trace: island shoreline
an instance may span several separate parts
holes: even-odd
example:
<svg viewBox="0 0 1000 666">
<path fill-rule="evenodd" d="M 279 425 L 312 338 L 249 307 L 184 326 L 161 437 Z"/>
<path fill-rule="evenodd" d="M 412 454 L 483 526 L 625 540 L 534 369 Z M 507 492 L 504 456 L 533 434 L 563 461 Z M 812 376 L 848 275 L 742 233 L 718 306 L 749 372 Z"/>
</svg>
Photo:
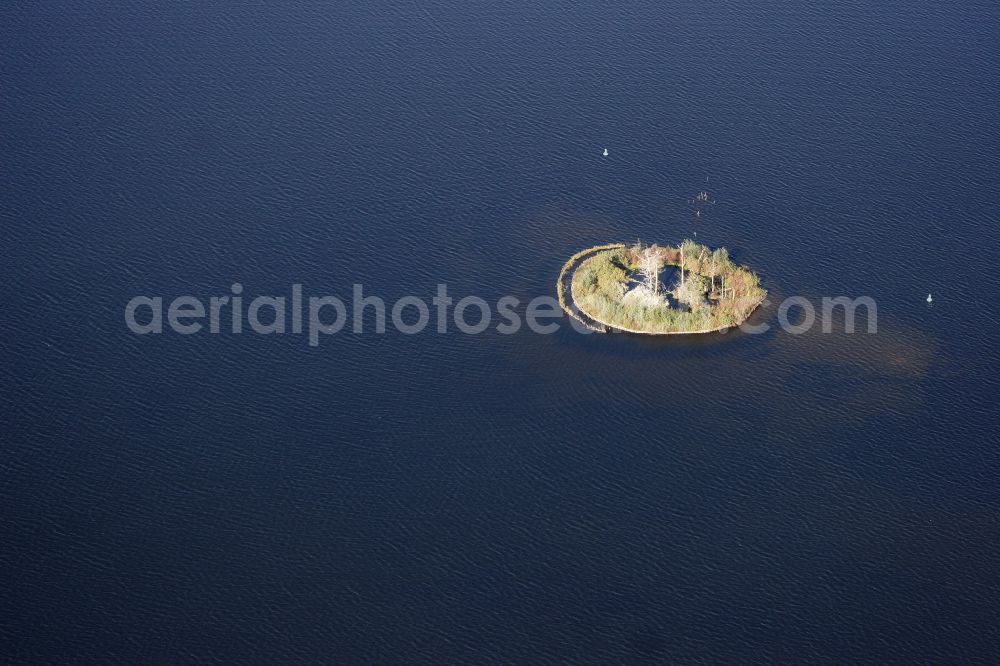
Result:
<svg viewBox="0 0 1000 666">
<path fill-rule="evenodd" d="M 645 330 L 610 321 L 596 314 L 581 303 L 575 292 L 574 278 L 579 269 L 603 252 L 622 251 L 629 247 L 623 243 L 611 243 L 587 248 L 576 253 L 563 264 L 557 282 L 558 303 L 565 312 L 590 330 L 597 332 L 622 332 L 637 335 L 653 336 L 674 335 L 702 335 L 727 331 L 732 328 L 739 328 L 765 301 L 767 292 L 759 287 L 759 279 L 745 267 L 730 264 L 734 270 L 744 271 L 753 276 L 756 283 L 753 287 L 760 295 L 750 302 L 743 301 L 744 313 L 732 321 L 716 326 L 691 330 Z M 660 252 L 660 256 L 672 256 L 662 260 L 659 265 L 661 270 L 666 266 L 677 266 L 682 273 L 686 270 L 682 252 L 679 259 L 674 258 L 681 248 L 659 248 L 655 244 L 649 248 Z M 701 275 L 700 271 L 687 270 L 694 275 Z M 637 242 L 635 248 L 642 248 Z M 698 246 L 705 250 L 705 246 Z M 714 290 L 714 277 L 712 284 Z"/>
</svg>

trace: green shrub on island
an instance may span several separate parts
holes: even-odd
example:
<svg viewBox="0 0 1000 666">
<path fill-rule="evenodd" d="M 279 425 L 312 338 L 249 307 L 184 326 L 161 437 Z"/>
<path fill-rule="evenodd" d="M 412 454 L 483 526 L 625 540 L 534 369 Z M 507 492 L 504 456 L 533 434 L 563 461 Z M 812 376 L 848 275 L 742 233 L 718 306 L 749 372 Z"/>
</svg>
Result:
<svg viewBox="0 0 1000 666">
<path fill-rule="evenodd" d="M 565 262 L 560 272 L 557 284 L 557 291 L 558 301 L 563 310 L 578 320 L 583 321 L 570 307 L 566 300 L 565 287 L 565 280 L 566 276 L 578 262 L 588 255 L 604 250 L 619 249 L 626 247 L 620 243 L 616 243 L 588 248 L 576 253 Z"/>
<path fill-rule="evenodd" d="M 631 246 L 615 245 L 592 248 L 577 254 L 564 267 L 564 273 L 575 261 L 589 253 L 593 254 L 579 263 L 570 280 L 572 300 L 581 312 L 600 324 L 627 331 L 654 334 L 707 332 L 740 325 L 764 299 L 767 292 L 760 287 L 759 278 L 749 270 L 732 262 L 725 247 L 713 251 L 689 239 L 677 247 L 645 246 L 639 243 Z M 659 273 L 665 266 L 678 266 L 677 283 L 665 287 L 660 284 Z M 564 296 L 561 279 L 558 289 L 561 304 Z"/>
<path fill-rule="evenodd" d="M 618 251 L 604 251 L 583 263 L 574 275 L 574 289 L 577 281 L 585 291 L 598 293 L 609 301 L 620 301 L 625 293 L 628 280 L 628 275 L 624 256 Z"/>
</svg>

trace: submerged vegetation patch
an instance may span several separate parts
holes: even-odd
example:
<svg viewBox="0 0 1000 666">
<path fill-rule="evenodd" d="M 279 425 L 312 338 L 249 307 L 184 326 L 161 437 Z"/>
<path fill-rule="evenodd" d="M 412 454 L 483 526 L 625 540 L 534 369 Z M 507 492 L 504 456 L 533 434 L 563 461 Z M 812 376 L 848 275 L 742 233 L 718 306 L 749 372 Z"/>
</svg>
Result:
<svg viewBox="0 0 1000 666">
<path fill-rule="evenodd" d="M 568 271 L 572 271 L 570 282 L 571 302 L 583 315 L 604 326 L 635 333 L 654 334 L 706 333 L 739 325 L 760 305 L 766 295 L 756 274 L 732 262 L 725 247 L 714 250 L 690 240 L 686 240 L 677 247 L 637 244 L 630 246 L 616 244 L 591 248 L 576 254 L 564 265 L 557 287 L 560 303 L 570 314 L 574 314 L 567 302 L 564 284 Z M 661 284 L 660 273 L 667 266 L 677 266 L 676 280 L 670 285 Z"/>
</svg>

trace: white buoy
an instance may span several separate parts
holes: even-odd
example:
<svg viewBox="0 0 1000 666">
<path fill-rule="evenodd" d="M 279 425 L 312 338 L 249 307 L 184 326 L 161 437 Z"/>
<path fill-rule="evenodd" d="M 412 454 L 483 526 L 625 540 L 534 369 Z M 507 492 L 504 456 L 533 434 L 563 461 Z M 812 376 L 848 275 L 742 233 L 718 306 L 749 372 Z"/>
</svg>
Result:
<svg viewBox="0 0 1000 666">
<path fill-rule="evenodd" d="M 603 152 L 603 157 L 608 157 L 608 150 L 606 147 Z"/>
<path fill-rule="evenodd" d="M 932 299 L 933 300 L 931 295 L 930 292 L 927 296 L 927 300 L 926 298 L 927 303 L 932 303 Z"/>
</svg>

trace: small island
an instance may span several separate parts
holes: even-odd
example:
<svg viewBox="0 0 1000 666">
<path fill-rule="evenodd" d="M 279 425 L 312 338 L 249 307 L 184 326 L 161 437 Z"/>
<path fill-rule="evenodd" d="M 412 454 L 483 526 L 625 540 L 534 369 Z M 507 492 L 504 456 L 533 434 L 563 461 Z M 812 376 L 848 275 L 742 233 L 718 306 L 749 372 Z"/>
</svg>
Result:
<svg viewBox="0 0 1000 666">
<path fill-rule="evenodd" d="M 732 262 L 725 247 L 714 250 L 688 239 L 677 246 L 609 244 L 590 248 L 577 253 L 564 264 L 557 285 L 559 301 L 564 310 L 590 328 L 597 331 L 618 330 L 633 333 L 654 335 L 709 333 L 740 325 L 762 303 L 766 295 L 757 274 Z"/>
</svg>

